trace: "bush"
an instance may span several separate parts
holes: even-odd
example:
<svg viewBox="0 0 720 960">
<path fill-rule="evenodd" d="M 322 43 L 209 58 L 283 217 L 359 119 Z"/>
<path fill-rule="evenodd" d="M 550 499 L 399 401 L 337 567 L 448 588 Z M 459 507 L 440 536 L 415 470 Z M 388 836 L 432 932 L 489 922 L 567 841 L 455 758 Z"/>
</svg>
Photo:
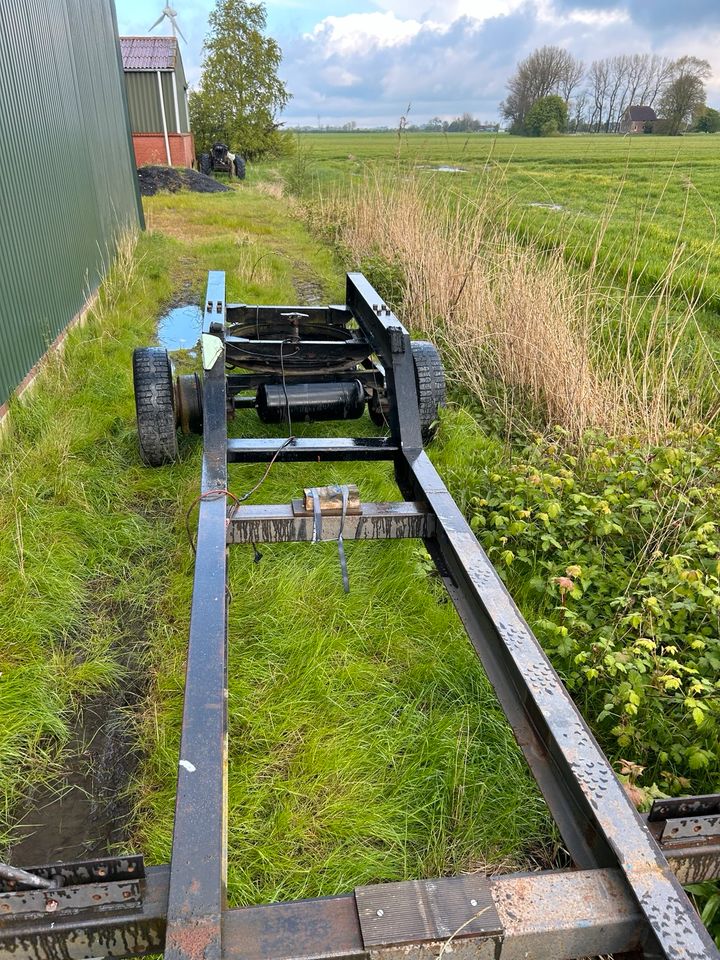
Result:
<svg viewBox="0 0 720 960">
<path fill-rule="evenodd" d="M 525 132 L 531 136 L 550 136 L 567 130 L 568 122 L 568 106 L 560 96 L 551 95 L 542 98 L 535 102 L 529 111 L 525 119 Z"/>
<path fill-rule="evenodd" d="M 717 790 L 720 761 L 717 748 L 720 713 L 720 641 L 717 634 L 720 611 L 720 437 L 714 431 L 673 433 L 665 445 L 649 448 L 631 440 L 592 439 L 581 458 L 546 440 L 540 440 L 512 463 L 491 449 L 477 463 L 469 509 L 471 524 L 581 708 L 614 760 L 629 757 L 635 769 L 646 768 L 645 780 L 650 796 L 659 789 L 666 793 L 710 792 Z"/>
</svg>

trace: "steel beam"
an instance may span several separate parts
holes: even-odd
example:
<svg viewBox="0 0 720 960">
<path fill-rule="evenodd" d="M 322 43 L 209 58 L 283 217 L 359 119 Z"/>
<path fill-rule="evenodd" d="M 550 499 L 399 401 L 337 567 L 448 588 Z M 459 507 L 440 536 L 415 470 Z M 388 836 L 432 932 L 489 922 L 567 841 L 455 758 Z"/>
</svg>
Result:
<svg viewBox="0 0 720 960">
<path fill-rule="evenodd" d="M 406 454 L 423 449 L 418 409 L 418 402 L 414 363 L 412 357 L 410 336 L 402 324 L 364 276 L 359 273 L 348 273 L 346 281 L 346 302 L 354 314 L 361 329 L 382 361 L 385 370 L 386 388 L 389 403 L 388 420 L 395 440 Z"/>
<path fill-rule="evenodd" d="M 393 460 L 399 448 L 393 441 L 382 438 L 329 438 L 296 438 L 292 443 L 285 446 L 287 440 L 258 438 L 248 439 L 230 439 L 227 443 L 227 456 L 229 462 L 267 462 L 273 459 L 282 446 L 276 460 L 282 462 L 320 462 L 356 460 Z"/>
<path fill-rule="evenodd" d="M 530 957 L 551 960 L 578 958 L 631 950 L 638 945 L 643 920 L 639 909 L 625 893 L 625 884 L 619 871 L 603 870 L 573 873 L 551 872 L 509 876 L 488 881 L 464 876 L 455 880 L 487 884 L 503 932 L 468 933 L 474 918 L 481 922 L 484 908 L 476 896 L 468 899 L 464 907 L 445 893 L 446 880 L 431 881 L 436 888 L 432 911 L 414 934 L 407 912 L 397 912 L 394 907 L 422 906 L 416 882 L 376 885 L 373 903 L 386 903 L 375 910 L 377 928 L 385 927 L 381 945 L 367 941 L 366 925 L 359 913 L 360 889 L 353 894 L 228 911 L 224 923 L 224 955 L 227 960 L 359 960 L 396 957 L 408 960 L 431 960 L 443 952 L 462 960 L 518 960 Z M 435 940 L 427 927 L 451 931 Z"/>
<path fill-rule="evenodd" d="M 495 928 L 480 936 L 470 923 L 452 939 L 452 954 L 468 960 L 525 960 L 530 957 L 552 960 L 631 951 L 639 945 L 644 918 L 619 869 L 568 872 L 552 871 L 494 877 L 489 880 L 478 874 L 434 881 L 380 884 L 340 896 L 228 910 L 223 915 L 223 957 L 227 960 L 366 960 L 381 955 L 409 960 L 433 960 L 443 943 L 418 937 L 407 925 L 408 911 L 416 903 L 436 928 L 451 932 L 476 914 L 485 918 L 483 891 L 489 891 L 502 934 Z M 88 957 L 128 957 L 162 952 L 164 945 L 170 871 L 165 867 L 148 868 L 146 878 L 140 880 L 141 900 L 126 907 L 58 910 L 49 926 L 48 914 L 31 917 L 0 915 L 0 960 L 77 960 Z M 720 875 L 719 851 L 710 859 L 705 843 L 697 841 L 680 850 L 662 844 L 673 870 L 680 868 L 682 882 L 697 882 Z M 362 936 L 367 924 L 359 912 L 370 903 L 383 914 L 382 950 Z M 430 888 L 433 894 L 430 902 L 417 891 Z M 465 917 L 459 891 L 467 900 Z"/>
<path fill-rule="evenodd" d="M 408 461 L 405 475 L 414 488 L 415 497 L 428 503 L 436 516 L 436 538 L 425 541 L 443 576 L 449 592 L 574 861 L 582 868 L 619 866 L 647 921 L 648 949 L 669 960 L 720 957 L 717 950 L 648 829 L 636 811 L 582 717 L 424 450 Z"/>
<path fill-rule="evenodd" d="M 226 906 L 227 788 L 227 675 L 226 536 L 227 440 L 224 350 L 210 369 L 205 369 L 203 398 L 204 436 L 201 491 L 178 776 L 169 893 L 165 955 L 168 960 L 221 960 L 221 915 Z M 224 284 L 211 274 L 207 295 L 206 314 L 209 323 L 224 320 Z"/>
<path fill-rule="evenodd" d="M 321 541 L 337 541 L 342 524 L 343 538 L 361 540 L 378 539 L 427 538 L 434 534 L 434 518 L 421 503 L 363 503 L 359 515 L 348 514 L 343 521 L 341 517 L 322 513 Z M 312 541 L 314 533 L 313 514 L 297 515 L 291 505 L 255 505 L 239 507 L 235 512 L 231 509 L 227 532 L 227 542 L 233 544 Z"/>
</svg>

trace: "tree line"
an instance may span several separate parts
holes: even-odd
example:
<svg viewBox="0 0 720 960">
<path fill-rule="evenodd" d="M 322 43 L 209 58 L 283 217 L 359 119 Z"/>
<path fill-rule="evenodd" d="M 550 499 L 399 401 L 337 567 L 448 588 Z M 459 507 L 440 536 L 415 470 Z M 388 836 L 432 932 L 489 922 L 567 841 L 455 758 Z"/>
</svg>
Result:
<svg viewBox="0 0 720 960">
<path fill-rule="evenodd" d="M 534 51 L 518 64 L 507 84 L 507 95 L 500 108 L 513 133 L 540 135 L 558 132 L 619 132 L 627 109 L 631 106 L 652 107 L 662 119 L 662 133 L 675 134 L 683 132 L 690 123 L 718 112 L 706 110 L 705 83 L 712 73 L 708 61 L 686 55 L 677 59 L 649 54 L 621 55 L 594 60 L 588 67 L 568 51 L 558 46 L 545 46 Z M 714 125 L 706 117 L 705 127 Z"/>
</svg>

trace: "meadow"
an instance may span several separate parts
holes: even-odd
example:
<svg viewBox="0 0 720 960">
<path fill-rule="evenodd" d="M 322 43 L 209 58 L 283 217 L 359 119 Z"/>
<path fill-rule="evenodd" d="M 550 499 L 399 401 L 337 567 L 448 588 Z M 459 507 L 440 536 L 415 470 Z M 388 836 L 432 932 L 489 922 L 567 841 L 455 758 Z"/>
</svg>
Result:
<svg viewBox="0 0 720 960">
<path fill-rule="evenodd" d="M 543 242 L 561 245 L 569 261 L 586 265 L 599 254 L 608 278 L 623 284 L 628 272 L 648 290 L 658 283 L 669 261 L 677 259 L 673 277 L 679 294 L 699 297 L 707 329 L 717 332 L 720 307 L 720 243 L 717 232 L 717 212 L 720 208 L 720 136 L 696 135 L 679 138 L 644 136 L 572 136 L 539 139 L 486 134 L 371 133 L 305 134 L 297 136 L 297 149 L 304 158 L 304 173 L 323 192 L 331 185 L 356 182 L 370 171 L 386 171 L 396 165 L 403 176 L 411 169 L 432 180 L 436 193 L 472 196 L 490 181 L 497 190 L 498 203 L 508 205 L 514 227 Z M 460 168 L 463 172 L 442 172 L 438 167 Z"/>
</svg>

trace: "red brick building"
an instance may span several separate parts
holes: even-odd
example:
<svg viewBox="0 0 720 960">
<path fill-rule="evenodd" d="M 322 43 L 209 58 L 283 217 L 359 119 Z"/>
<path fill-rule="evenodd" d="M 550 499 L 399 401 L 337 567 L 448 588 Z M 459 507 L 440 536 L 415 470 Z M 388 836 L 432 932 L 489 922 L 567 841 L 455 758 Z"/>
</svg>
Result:
<svg viewBox="0 0 720 960">
<path fill-rule="evenodd" d="M 658 118 L 653 108 L 648 106 L 629 106 L 625 112 L 620 127 L 620 132 L 625 133 L 645 133 L 647 125 L 652 126 Z"/>
<path fill-rule="evenodd" d="M 187 99 L 187 86 L 177 38 L 168 36 L 152 37 L 121 37 L 120 42 L 133 141 L 137 165 L 156 164 L 191 166 L 195 160 L 193 139 L 190 129 Z"/>
</svg>

